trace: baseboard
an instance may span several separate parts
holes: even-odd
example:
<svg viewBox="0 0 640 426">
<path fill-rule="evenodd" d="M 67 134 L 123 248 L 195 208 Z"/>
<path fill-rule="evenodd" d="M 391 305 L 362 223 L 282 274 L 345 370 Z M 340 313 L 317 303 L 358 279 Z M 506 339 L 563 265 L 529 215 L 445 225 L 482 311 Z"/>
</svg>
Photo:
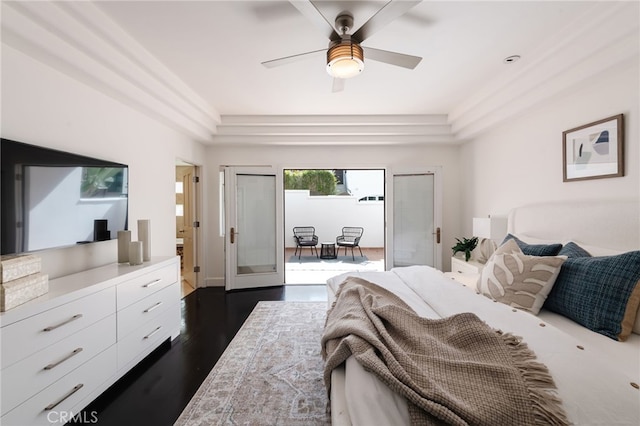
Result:
<svg viewBox="0 0 640 426">
<path fill-rule="evenodd" d="M 224 287 L 225 285 L 225 281 L 224 277 L 212 277 L 208 278 L 204 278 L 204 287 Z"/>
</svg>

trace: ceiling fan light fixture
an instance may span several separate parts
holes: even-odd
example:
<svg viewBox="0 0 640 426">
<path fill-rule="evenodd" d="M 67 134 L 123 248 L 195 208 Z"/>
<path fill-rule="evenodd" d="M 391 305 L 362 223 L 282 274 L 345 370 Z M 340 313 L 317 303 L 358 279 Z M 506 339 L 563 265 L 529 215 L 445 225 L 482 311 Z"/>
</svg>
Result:
<svg viewBox="0 0 640 426">
<path fill-rule="evenodd" d="M 332 77 L 345 79 L 353 77 L 361 73 L 364 68 L 364 56 L 362 47 L 360 45 L 349 40 L 350 41 L 343 41 L 330 47 L 327 52 L 327 71 Z"/>
</svg>

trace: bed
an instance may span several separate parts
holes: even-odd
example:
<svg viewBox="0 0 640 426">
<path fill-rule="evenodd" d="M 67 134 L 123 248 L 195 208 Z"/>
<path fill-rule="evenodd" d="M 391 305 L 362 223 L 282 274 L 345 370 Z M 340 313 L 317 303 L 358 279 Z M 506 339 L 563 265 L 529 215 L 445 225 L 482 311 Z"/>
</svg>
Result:
<svg viewBox="0 0 640 426">
<path fill-rule="evenodd" d="M 330 304 L 334 303 L 336 294 L 350 277 L 356 277 L 391 291 L 423 318 L 438 319 L 472 311 L 489 326 L 521 337 L 552 376 L 568 422 L 579 425 L 640 425 L 640 317 L 638 312 L 640 257 L 640 202 L 636 199 L 619 200 L 592 200 L 538 204 L 516 208 L 509 213 L 509 247 L 517 242 L 518 249 L 537 249 L 559 244 L 564 251 L 549 257 L 563 257 L 556 272 L 536 314 L 513 303 L 499 303 L 476 283 L 492 281 L 487 267 L 477 276 L 446 274 L 432 268 L 421 266 L 397 268 L 383 272 L 352 272 L 331 278 L 327 282 Z M 406 399 L 394 392 L 373 374 L 367 371 L 352 356 L 330 372 L 330 398 L 332 425 L 395 425 L 410 424 Z M 623 292 L 629 296 L 623 302 L 604 300 L 604 305 L 608 311 L 615 305 L 622 310 L 625 324 L 618 324 L 621 315 L 614 316 L 615 330 L 591 331 L 593 318 L 584 319 L 565 309 L 575 309 L 576 298 L 566 303 L 571 307 L 554 306 L 555 313 L 545 306 L 565 302 L 563 293 L 569 284 L 569 300 L 576 284 L 584 291 L 598 291 L 614 300 Z M 607 265 L 614 260 L 625 264 L 621 267 L 636 285 L 622 290 L 598 287 L 608 280 L 593 272 L 592 265 Z M 506 259 L 520 254 L 498 251 L 497 259 Z M 586 304 L 595 303 L 597 296 L 583 295 Z M 570 271 L 577 271 L 577 279 L 568 275 Z M 584 268 L 588 278 L 580 278 Z"/>
</svg>

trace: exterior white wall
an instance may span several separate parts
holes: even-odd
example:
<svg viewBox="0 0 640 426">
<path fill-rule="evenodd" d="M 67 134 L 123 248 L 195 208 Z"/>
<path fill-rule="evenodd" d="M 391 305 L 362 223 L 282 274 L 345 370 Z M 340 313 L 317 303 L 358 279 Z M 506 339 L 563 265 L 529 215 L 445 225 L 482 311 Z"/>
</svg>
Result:
<svg viewBox="0 0 640 426">
<path fill-rule="evenodd" d="M 485 217 L 489 215 L 505 215 L 512 208 L 520 205 L 546 201 L 580 199 L 631 197 L 640 195 L 640 156 L 639 139 L 640 97 L 638 57 L 632 61 L 614 68 L 577 89 L 566 92 L 516 120 L 506 123 L 467 143 L 461 148 L 462 176 L 463 180 L 462 229 L 464 235 L 471 235 L 471 217 Z M 562 167 L 562 132 L 569 129 L 620 113 L 624 113 L 625 127 L 625 177 L 568 182 L 563 182 Z"/>
<path fill-rule="evenodd" d="M 201 145 L 120 102 L 41 63 L 8 46 L 2 44 L 2 137 L 23 142 L 127 164 L 129 168 L 129 227 L 132 231 L 133 239 L 137 239 L 137 219 L 151 219 L 151 255 L 175 255 L 175 173 L 176 157 L 200 165 L 204 150 Z M 116 261 L 117 244 L 111 241 L 40 252 L 43 261 L 43 268 L 52 278 Z"/>
<path fill-rule="evenodd" d="M 293 226 L 314 226 L 320 242 L 335 242 L 336 237 L 342 234 L 342 227 L 346 226 L 361 227 L 365 229 L 360 242 L 360 247 L 384 247 L 384 201 L 366 202 L 358 202 L 357 196 L 310 196 L 309 190 L 285 190 L 285 247 L 296 247 L 293 237 Z"/>
</svg>

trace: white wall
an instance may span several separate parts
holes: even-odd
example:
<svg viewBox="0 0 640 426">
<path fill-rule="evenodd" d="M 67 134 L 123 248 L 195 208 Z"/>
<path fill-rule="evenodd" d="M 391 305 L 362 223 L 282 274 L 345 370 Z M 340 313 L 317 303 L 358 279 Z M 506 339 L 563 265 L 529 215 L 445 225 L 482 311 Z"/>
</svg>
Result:
<svg viewBox="0 0 640 426">
<path fill-rule="evenodd" d="M 223 165 L 272 165 L 281 169 L 372 169 L 397 168 L 415 166 L 442 166 L 443 194 L 443 268 L 448 269 L 450 248 L 459 234 L 458 226 L 461 222 L 459 209 L 460 197 L 459 147 L 438 145 L 418 146 L 344 146 L 334 145 L 330 147 L 310 146 L 274 146 L 213 146 L 208 148 L 207 153 L 209 192 L 209 211 L 205 220 L 209 223 L 215 224 L 219 223 L 220 206 L 218 201 L 219 167 Z M 215 286 L 224 286 L 224 238 L 219 235 L 218 228 L 210 226 L 205 237 L 208 244 L 208 257 L 203 261 L 208 267 L 204 285 Z"/>
<path fill-rule="evenodd" d="M 591 80 L 579 88 L 561 93 L 552 100 L 520 117 L 502 125 L 467 143 L 460 149 L 463 174 L 463 210 L 461 227 L 465 235 L 471 235 L 471 217 L 485 217 L 490 214 L 503 215 L 515 206 L 545 201 L 598 198 L 637 197 L 640 193 L 640 155 L 639 140 L 640 94 L 638 57 Z M 562 167 L 562 132 L 569 129 L 620 113 L 624 113 L 625 125 L 625 177 L 569 182 L 563 182 Z"/>
<path fill-rule="evenodd" d="M 126 164 L 129 166 L 129 225 L 135 241 L 137 233 L 136 219 L 150 219 L 152 228 L 151 255 L 175 255 L 175 171 L 176 157 L 199 165 L 203 156 L 202 146 L 141 113 L 39 62 L 8 46 L 2 44 L 2 137 Z M 116 247 L 115 240 L 65 249 L 42 252 L 44 270 L 54 277 L 116 261 Z"/>
<path fill-rule="evenodd" d="M 285 190 L 285 247 L 296 247 L 293 237 L 293 226 L 314 226 L 319 242 L 335 242 L 336 237 L 341 235 L 343 227 L 348 226 L 365 228 L 359 246 L 372 248 L 384 247 L 384 201 L 358 202 L 357 196 L 310 196 L 309 190 Z"/>
</svg>

